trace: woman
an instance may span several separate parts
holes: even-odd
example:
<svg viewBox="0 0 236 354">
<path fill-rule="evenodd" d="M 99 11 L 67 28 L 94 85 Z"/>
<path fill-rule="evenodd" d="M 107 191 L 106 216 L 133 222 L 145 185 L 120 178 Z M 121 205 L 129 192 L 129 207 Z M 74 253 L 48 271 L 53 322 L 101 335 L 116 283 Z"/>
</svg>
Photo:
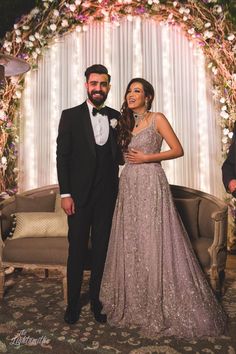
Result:
<svg viewBox="0 0 236 354">
<path fill-rule="evenodd" d="M 186 232 L 181 222 L 174 206 L 168 182 L 160 163 L 164 160 L 176 158 L 183 155 L 183 150 L 179 141 L 165 116 L 160 113 L 153 113 L 149 112 L 154 96 L 154 90 L 151 84 L 143 79 L 135 78 L 128 84 L 122 109 L 122 115 L 119 125 L 119 142 L 123 150 L 126 163 L 121 173 L 118 197 L 114 214 L 111 234 L 100 294 L 100 298 L 109 323 L 120 327 L 134 325 L 139 327 L 142 335 L 153 337 L 174 335 L 179 337 L 190 338 L 205 336 L 216 336 L 224 333 L 226 322 L 226 316 L 217 301 L 199 265 Z M 166 151 L 160 152 L 163 138 L 170 148 Z"/>
</svg>

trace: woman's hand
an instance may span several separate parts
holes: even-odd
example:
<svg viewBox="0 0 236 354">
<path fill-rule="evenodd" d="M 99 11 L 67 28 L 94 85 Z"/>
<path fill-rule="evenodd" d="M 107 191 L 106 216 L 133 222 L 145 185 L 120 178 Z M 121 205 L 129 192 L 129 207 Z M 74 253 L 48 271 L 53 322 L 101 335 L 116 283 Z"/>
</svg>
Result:
<svg viewBox="0 0 236 354">
<path fill-rule="evenodd" d="M 144 153 L 140 151 L 133 149 L 132 149 L 125 153 L 125 157 L 128 161 L 128 162 L 137 164 L 142 163 L 148 162 L 147 158 L 147 154 Z"/>
</svg>

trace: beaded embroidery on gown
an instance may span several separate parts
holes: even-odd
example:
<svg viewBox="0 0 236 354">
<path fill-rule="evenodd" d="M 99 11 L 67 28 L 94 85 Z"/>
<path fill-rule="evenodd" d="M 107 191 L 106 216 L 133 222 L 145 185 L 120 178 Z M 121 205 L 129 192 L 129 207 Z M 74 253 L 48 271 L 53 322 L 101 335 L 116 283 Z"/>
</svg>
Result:
<svg viewBox="0 0 236 354">
<path fill-rule="evenodd" d="M 112 227 L 106 262 L 101 286 L 100 299 L 103 305 L 103 312 L 107 314 L 108 324 L 119 327 L 127 327 L 133 325 L 139 327 L 142 335 L 150 337 L 173 336 L 185 338 L 190 338 L 206 336 L 217 336 L 224 333 L 226 325 L 226 316 L 221 306 L 217 301 L 199 265 L 192 248 L 191 243 L 174 206 L 169 185 L 160 163 L 132 164 L 126 162 L 120 177 L 119 191 L 113 218 Z M 129 147 L 148 153 L 159 152 L 161 148 L 162 138 L 156 131 L 154 124 L 157 115 L 152 112 L 152 121 L 150 125 L 132 137 Z"/>
</svg>

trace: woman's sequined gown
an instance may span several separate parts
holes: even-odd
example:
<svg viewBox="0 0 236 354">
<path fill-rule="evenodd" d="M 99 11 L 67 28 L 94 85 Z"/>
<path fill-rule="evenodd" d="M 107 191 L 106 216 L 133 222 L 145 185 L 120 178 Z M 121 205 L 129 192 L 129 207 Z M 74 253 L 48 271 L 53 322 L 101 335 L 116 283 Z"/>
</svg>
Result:
<svg viewBox="0 0 236 354">
<path fill-rule="evenodd" d="M 225 332 L 226 316 L 220 305 L 217 301 L 199 265 L 186 232 L 183 227 L 175 208 L 167 179 L 160 163 L 131 164 L 126 162 L 121 174 L 118 197 L 114 214 L 110 239 L 100 294 L 104 312 L 107 316 L 109 324 L 120 327 L 135 325 L 140 328 L 140 333 L 147 337 L 174 336 L 188 338 L 207 336 L 217 336 Z M 129 147 L 148 153 L 159 152 L 161 148 L 162 138 L 156 131 L 154 124 L 156 116 L 153 112 L 151 125 L 133 136 Z"/>
</svg>

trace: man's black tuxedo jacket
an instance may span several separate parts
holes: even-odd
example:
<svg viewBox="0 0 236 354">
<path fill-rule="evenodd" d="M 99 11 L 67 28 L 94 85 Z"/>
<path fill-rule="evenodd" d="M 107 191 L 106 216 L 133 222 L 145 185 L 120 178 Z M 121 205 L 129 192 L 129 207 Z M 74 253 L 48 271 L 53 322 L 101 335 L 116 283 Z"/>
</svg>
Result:
<svg viewBox="0 0 236 354">
<path fill-rule="evenodd" d="M 78 204 L 80 207 L 86 204 L 94 180 L 96 169 L 96 159 L 95 140 L 92 126 L 88 107 L 86 101 L 84 103 L 78 106 L 65 110 L 62 112 L 57 140 L 57 169 L 59 185 L 61 194 L 65 194 L 70 193 L 73 199 L 77 200 Z M 114 118 L 118 120 L 120 116 L 120 113 L 112 108 L 106 107 L 109 121 L 109 142 L 111 145 L 112 157 L 113 159 L 112 174 L 111 178 L 114 178 L 114 182 L 118 184 L 118 173 L 120 154 L 116 141 L 116 129 L 111 127 L 110 120 Z"/>
<path fill-rule="evenodd" d="M 229 153 L 228 153 L 227 157 L 222 166 L 222 176 L 224 185 L 226 190 L 230 193 L 228 189 L 228 185 L 229 183 L 232 179 L 236 179 L 236 135 L 234 130 L 234 137 L 231 145 L 229 149 Z"/>
</svg>

